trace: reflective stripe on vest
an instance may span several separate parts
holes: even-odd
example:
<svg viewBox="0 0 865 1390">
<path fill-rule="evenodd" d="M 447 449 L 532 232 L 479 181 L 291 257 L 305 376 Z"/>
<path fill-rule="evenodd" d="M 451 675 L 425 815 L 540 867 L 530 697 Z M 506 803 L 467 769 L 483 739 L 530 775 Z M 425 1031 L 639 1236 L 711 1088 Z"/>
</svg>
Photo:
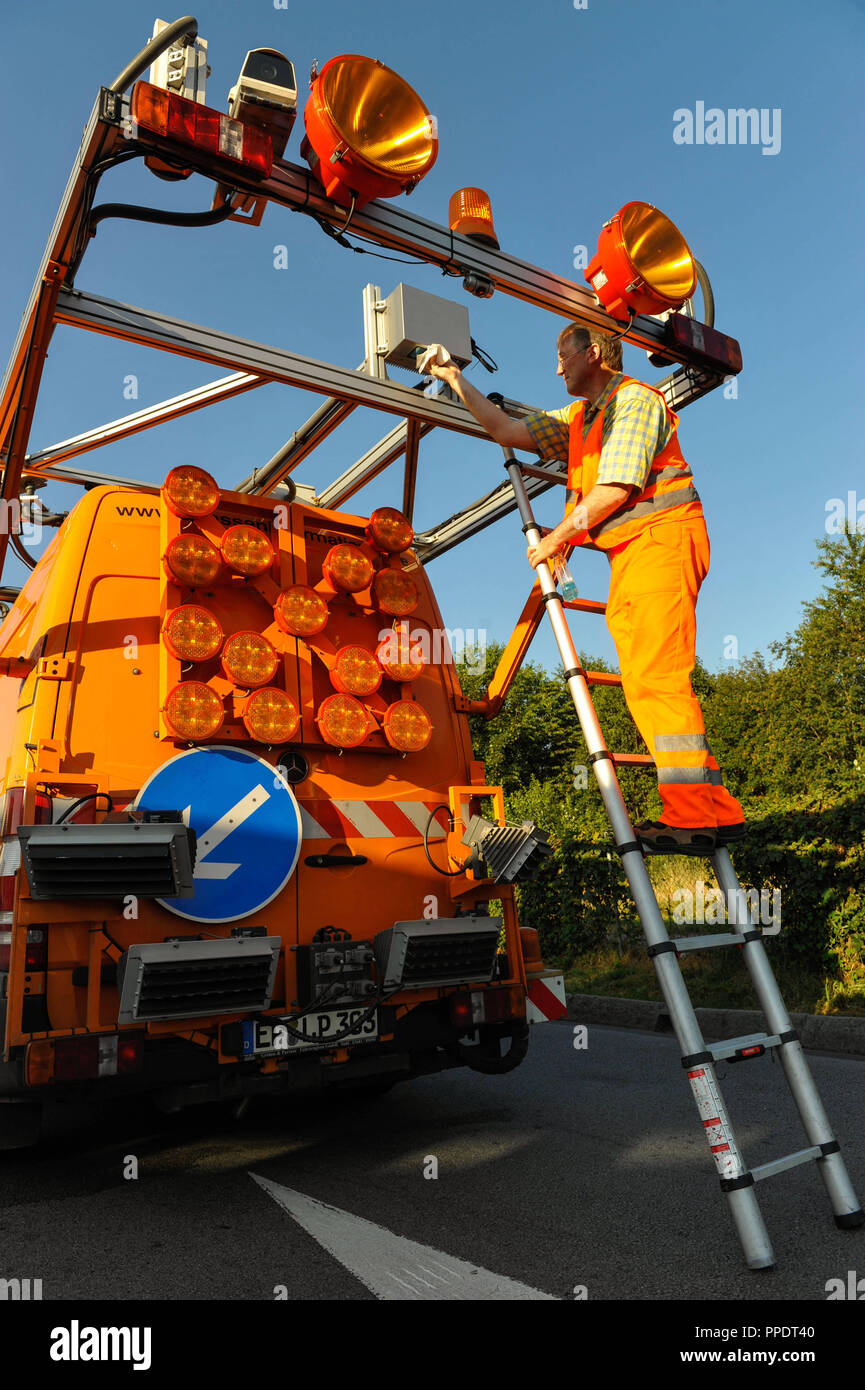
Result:
<svg viewBox="0 0 865 1390">
<path fill-rule="evenodd" d="M 579 401 L 570 408 L 568 478 L 565 514 L 573 510 L 578 500 L 586 496 L 596 484 L 602 446 L 604 411 L 622 386 L 635 384 L 659 397 L 672 425 L 672 434 L 666 446 L 653 459 L 646 487 L 628 503 L 587 532 L 585 543 L 597 549 L 610 549 L 638 533 L 660 513 L 669 509 L 689 505 L 692 513 L 702 515 L 699 495 L 693 485 L 692 473 L 680 450 L 677 433 L 678 417 L 668 407 L 662 393 L 645 384 L 624 376 L 591 425 L 584 441 L 582 431 L 584 403 Z"/>
</svg>

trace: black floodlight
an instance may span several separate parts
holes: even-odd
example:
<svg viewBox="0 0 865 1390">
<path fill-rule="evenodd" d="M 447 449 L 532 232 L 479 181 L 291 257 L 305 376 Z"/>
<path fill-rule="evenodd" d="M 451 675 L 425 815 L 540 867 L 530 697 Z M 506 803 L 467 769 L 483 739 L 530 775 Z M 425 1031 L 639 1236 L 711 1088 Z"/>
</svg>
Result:
<svg viewBox="0 0 865 1390">
<path fill-rule="evenodd" d="M 17 828 L 31 897 L 37 899 L 88 898 L 121 899 L 128 895 L 144 898 L 193 897 L 193 868 L 195 856 L 195 833 L 177 819 L 172 823 L 103 822 L 91 825 L 73 823 L 23 826 Z"/>
<path fill-rule="evenodd" d="M 380 990 L 387 993 L 399 989 L 422 988 L 439 985 L 489 983 L 493 977 L 502 919 L 483 916 L 467 916 L 454 919 L 425 920 L 397 922 L 392 929 L 378 934 L 373 941 Z"/>
<path fill-rule="evenodd" d="M 222 940 L 178 940 L 131 946 L 118 961 L 119 1021 L 120 1025 L 146 1021 L 256 1011 L 270 1007 L 282 939 L 268 936 L 233 936 Z"/>
<path fill-rule="evenodd" d="M 476 859 L 485 862 L 487 869 L 487 876 L 497 882 L 511 883 L 528 877 L 538 869 L 544 858 L 553 853 L 547 835 L 532 822 L 524 821 L 520 826 L 508 825 L 501 827 L 477 814 L 470 821 L 462 841 L 474 851 Z"/>
</svg>

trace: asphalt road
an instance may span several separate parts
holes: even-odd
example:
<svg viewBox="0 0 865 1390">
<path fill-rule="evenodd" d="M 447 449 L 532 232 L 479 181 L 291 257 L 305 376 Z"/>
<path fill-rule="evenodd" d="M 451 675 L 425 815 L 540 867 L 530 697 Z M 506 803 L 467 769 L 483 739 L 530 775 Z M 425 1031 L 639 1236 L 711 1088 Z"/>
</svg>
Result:
<svg viewBox="0 0 865 1390">
<path fill-rule="evenodd" d="M 581 1285 L 589 1300 L 826 1300 L 826 1281 L 865 1269 L 865 1231 L 837 1232 L 815 1166 L 806 1164 L 759 1185 L 758 1193 L 779 1263 L 772 1272 L 747 1271 L 671 1037 L 591 1026 L 586 1049 L 575 1050 L 572 1022 L 536 1027 L 527 1061 L 511 1075 L 490 1078 L 460 1070 L 397 1087 L 379 1100 L 315 1102 L 297 1111 L 263 1103 L 233 1124 L 219 1111 L 192 1111 L 168 1121 L 151 1113 L 117 1111 L 85 1131 L 48 1142 L 33 1154 L 0 1154 L 0 1278 L 42 1278 L 42 1299 L 273 1300 L 277 1288 L 290 1300 L 363 1300 L 460 1296 L 433 1282 L 441 1270 L 457 1281 L 469 1265 L 551 1299 L 572 1300 Z M 720 1070 L 726 1102 L 748 1163 L 758 1163 L 803 1146 L 804 1139 L 779 1065 L 768 1058 Z M 865 1192 L 865 1060 L 810 1054 L 810 1062 L 860 1196 Z M 430 1293 L 414 1282 L 385 1295 L 364 1272 L 379 1256 L 402 1268 L 392 1242 L 366 1223 L 425 1247 Z M 310 1234 L 278 1198 L 285 1191 L 329 1222 L 328 1238 Z M 317 1203 L 337 1208 L 360 1222 L 324 1211 Z M 135 1157 L 138 1178 L 123 1176 Z M 482 1297 L 523 1297 L 512 1290 Z"/>
</svg>

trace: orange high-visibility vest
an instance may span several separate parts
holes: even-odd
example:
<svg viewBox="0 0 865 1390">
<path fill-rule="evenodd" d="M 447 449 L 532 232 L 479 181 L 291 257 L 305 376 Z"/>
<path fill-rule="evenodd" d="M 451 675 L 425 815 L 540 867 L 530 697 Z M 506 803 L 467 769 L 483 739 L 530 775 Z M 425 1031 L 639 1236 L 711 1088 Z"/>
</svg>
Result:
<svg viewBox="0 0 865 1390">
<path fill-rule="evenodd" d="M 654 388 L 624 376 L 594 420 L 584 441 L 582 427 L 585 402 L 576 402 L 569 409 L 569 457 L 568 462 L 566 516 L 596 484 L 601 453 L 604 411 L 618 391 L 625 385 L 635 384 L 659 397 L 674 431 L 667 444 L 653 459 L 647 483 L 641 492 L 631 496 L 625 505 L 586 532 L 579 533 L 575 543 L 602 550 L 609 550 L 632 537 L 660 516 L 667 517 L 672 509 L 675 516 L 702 515 L 702 509 L 691 471 L 680 450 L 677 433 L 678 416 L 669 409 L 662 393 Z"/>
</svg>

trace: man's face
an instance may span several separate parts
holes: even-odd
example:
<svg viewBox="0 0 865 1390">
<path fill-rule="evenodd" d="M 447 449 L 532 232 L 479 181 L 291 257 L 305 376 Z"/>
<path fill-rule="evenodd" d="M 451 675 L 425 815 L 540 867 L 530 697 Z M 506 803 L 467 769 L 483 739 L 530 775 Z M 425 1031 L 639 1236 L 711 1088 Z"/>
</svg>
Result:
<svg viewBox="0 0 865 1390">
<path fill-rule="evenodd" d="M 576 397 L 586 395 L 586 386 L 591 374 L 594 363 L 593 343 L 581 343 L 579 338 L 573 336 L 564 340 L 559 346 L 557 360 L 557 374 L 562 377 L 568 394 Z"/>
</svg>

